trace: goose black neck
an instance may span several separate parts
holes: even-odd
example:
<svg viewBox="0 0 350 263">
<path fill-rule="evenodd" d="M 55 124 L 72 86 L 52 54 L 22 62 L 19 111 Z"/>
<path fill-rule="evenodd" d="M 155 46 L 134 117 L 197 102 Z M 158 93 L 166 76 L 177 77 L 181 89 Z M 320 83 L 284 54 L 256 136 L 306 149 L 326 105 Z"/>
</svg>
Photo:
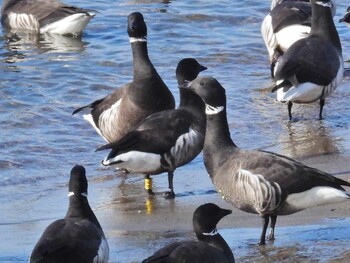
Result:
<svg viewBox="0 0 350 263">
<path fill-rule="evenodd" d="M 234 263 L 235 261 L 234 256 L 230 248 L 226 242 L 220 234 L 217 234 L 213 236 L 206 236 L 202 234 L 197 234 L 198 241 L 199 240 L 205 242 L 211 246 L 214 247 L 223 253 L 229 261 L 229 262 Z"/>
<path fill-rule="evenodd" d="M 70 197 L 69 198 L 69 207 L 66 216 L 66 218 L 85 218 L 89 220 L 97 226 L 102 231 L 101 225 L 99 223 L 88 202 L 87 197 L 81 195 L 79 196 L 74 195 Z"/>
<path fill-rule="evenodd" d="M 147 42 L 145 41 L 139 41 L 131 43 L 132 48 L 133 62 L 134 73 L 134 77 L 141 78 L 147 78 L 151 76 L 156 72 L 154 67 L 150 60 L 148 55 Z"/>
<path fill-rule="evenodd" d="M 198 118 L 203 119 L 205 120 L 206 116 L 205 115 L 205 105 L 202 99 L 197 95 L 190 90 L 186 89 L 180 88 L 180 103 L 179 108 L 187 110 L 193 114 Z"/>
<path fill-rule="evenodd" d="M 225 149 L 229 148 L 230 149 L 237 147 L 231 139 L 226 115 L 226 108 L 222 111 L 214 115 L 207 115 L 205 140 L 204 145 L 203 151 L 204 163 L 210 177 L 214 176 L 216 170 L 220 168 L 219 166 L 220 160 L 225 157 Z"/>
<path fill-rule="evenodd" d="M 316 35 L 321 38 L 332 43 L 338 50 L 341 54 L 342 49 L 341 44 L 337 30 L 334 23 L 331 8 L 324 7 L 319 5 L 314 2 L 316 1 L 311 1 L 312 7 L 311 31 L 310 35 Z"/>
</svg>

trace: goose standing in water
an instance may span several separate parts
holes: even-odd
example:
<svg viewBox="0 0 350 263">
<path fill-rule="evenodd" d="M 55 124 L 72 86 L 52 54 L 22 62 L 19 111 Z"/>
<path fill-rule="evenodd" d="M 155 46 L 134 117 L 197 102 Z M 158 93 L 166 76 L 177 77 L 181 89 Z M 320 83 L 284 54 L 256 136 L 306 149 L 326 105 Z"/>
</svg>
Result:
<svg viewBox="0 0 350 263">
<path fill-rule="evenodd" d="M 242 211 L 258 214 L 263 218 L 263 228 L 260 240 L 261 245 L 265 244 L 265 237 L 270 217 L 271 221 L 269 239 L 273 240 L 276 221 L 278 215 L 289 215 L 310 207 L 350 200 L 350 196 L 342 186 L 350 187 L 350 183 L 319 170 L 307 166 L 290 158 L 270 152 L 249 150 L 243 150 L 237 147 L 231 138 L 226 115 L 226 99 L 225 90 L 216 79 L 208 77 L 197 77 L 188 87 L 202 98 L 206 106 L 207 122 L 205 140 L 203 151 L 205 166 L 214 185 L 221 196 L 227 201 Z"/>
<path fill-rule="evenodd" d="M 291 111 L 293 103 L 311 103 L 318 100 L 320 101 L 319 119 L 322 119 L 322 113 L 325 102 L 325 98 L 331 94 L 342 80 L 344 69 L 341 43 L 335 26 L 333 21 L 331 9 L 333 4 L 330 0 L 311 0 L 312 9 L 311 32 L 309 36 L 296 42 L 281 56 L 278 59 L 273 70 L 274 78 L 276 82 L 276 86 L 272 89 L 272 92 L 277 91 L 277 100 L 281 102 L 287 102 L 288 106 L 289 119 L 292 120 L 292 115 Z"/>
</svg>

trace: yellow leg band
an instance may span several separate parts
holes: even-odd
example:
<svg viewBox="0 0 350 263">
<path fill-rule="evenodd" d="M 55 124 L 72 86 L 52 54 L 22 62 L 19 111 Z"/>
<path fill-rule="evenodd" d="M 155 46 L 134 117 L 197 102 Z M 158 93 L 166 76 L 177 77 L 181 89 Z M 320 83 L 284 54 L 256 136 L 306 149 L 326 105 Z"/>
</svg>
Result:
<svg viewBox="0 0 350 263">
<path fill-rule="evenodd" d="M 150 178 L 145 178 L 145 189 L 147 190 L 151 190 L 152 188 L 152 179 Z"/>
</svg>

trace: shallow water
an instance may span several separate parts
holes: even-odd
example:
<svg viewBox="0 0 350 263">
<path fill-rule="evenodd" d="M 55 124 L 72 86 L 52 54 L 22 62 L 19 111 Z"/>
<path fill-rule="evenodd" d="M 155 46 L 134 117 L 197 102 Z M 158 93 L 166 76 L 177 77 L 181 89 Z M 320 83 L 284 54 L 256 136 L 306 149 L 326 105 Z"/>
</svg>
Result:
<svg viewBox="0 0 350 263">
<path fill-rule="evenodd" d="M 131 80 L 132 76 L 131 50 L 126 31 L 126 17 L 130 12 L 139 11 L 143 13 L 148 26 L 149 54 L 153 64 L 178 99 L 175 70 L 178 61 L 185 57 L 194 57 L 209 69 L 203 74 L 216 77 L 227 90 L 228 104 L 228 118 L 233 139 L 241 148 L 270 150 L 312 163 L 312 158 L 326 154 L 347 159 L 350 155 L 350 106 L 348 102 L 350 94 L 348 78 L 326 102 L 323 121 L 317 121 L 318 104 L 293 107 L 293 113 L 300 121 L 288 123 L 286 105 L 278 104 L 267 90 L 272 84 L 269 74 L 268 57 L 260 32 L 261 21 L 268 11 L 271 1 L 228 1 L 210 2 L 202 0 L 194 1 L 96 1 L 92 3 L 80 0 L 66 2 L 98 10 L 99 14 L 91 21 L 81 39 L 53 36 L 38 36 L 26 33 L 14 35 L 1 34 L 0 65 L 1 74 L 0 91 L 0 224 L 0 262 L 26 262 L 31 251 L 42 232 L 50 222 L 64 216 L 67 206 L 66 194 L 69 171 L 73 165 L 78 163 L 86 166 L 89 182 L 90 202 L 106 232 L 111 247 L 111 262 L 136 262 L 165 243 L 178 239 L 189 229 L 177 229 L 163 221 L 161 231 L 150 231 L 143 223 L 154 224 L 149 216 L 160 212 L 173 214 L 179 209 L 192 209 L 199 197 L 200 201 L 212 200 L 216 195 L 203 167 L 201 155 L 190 164 L 177 170 L 174 181 L 178 198 L 174 201 L 164 200 L 160 195 L 149 201 L 143 191 L 143 180 L 141 176 L 118 176 L 111 170 L 99 166 L 105 152 L 94 153 L 94 149 L 104 143 L 81 117 L 70 115 L 74 109 L 109 94 L 113 89 Z M 340 254 L 349 259 L 349 235 L 340 235 L 350 231 L 348 217 L 340 223 L 328 222 L 324 225 L 291 227 L 281 228 L 282 238 L 261 253 L 255 242 L 260 230 L 247 228 L 225 228 L 223 232 L 230 240 L 230 244 L 237 258 L 245 262 L 274 262 L 263 256 L 275 253 L 293 254 L 294 262 L 303 262 L 305 247 L 308 261 L 313 262 L 334 259 Z M 336 23 L 343 46 L 344 61 L 350 59 L 350 31 L 345 25 Z M 338 175 L 349 176 L 350 167 L 345 161 L 345 166 L 329 168 L 331 164 L 323 163 L 322 168 Z M 166 189 L 166 176 L 157 176 L 154 183 L 157 190 L 162 191 Z M 344 14 L 348 4 L 338 1 L 335 22 Z M 339 233 L 340 237 L 329 240 L 325 238 L 328 232 Z M 327 256 L 320 253 L 324 247 L 329 247 Z M 169 237 L 163 242 L 159 242 L 160 237 Z M 310 230 L 313 240 L 307 239 Z M 124 216 L 136 212 L 133 217 Z M 184 219 L 179 216 L 177 224 Z"/>
</svg>

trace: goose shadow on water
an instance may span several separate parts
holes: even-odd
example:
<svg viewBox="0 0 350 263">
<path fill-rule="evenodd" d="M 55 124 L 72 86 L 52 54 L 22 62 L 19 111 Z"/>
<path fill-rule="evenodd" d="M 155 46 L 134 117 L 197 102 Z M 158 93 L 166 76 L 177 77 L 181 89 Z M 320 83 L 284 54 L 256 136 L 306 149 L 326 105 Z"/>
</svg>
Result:
<svg viewBox="0 0 350 263">
<path fill-rule="evenodd" d="M 31 32 L 19 31 L 17 32 L 11 31 L 5 32 L 2 38 L 4 42 L 3 46 L 6 51 L 2 55 L 2 61 L 6 63 L 11 64 L 28 60 L 28 55 L 32 52 L 39 54 L 48 53 L 59 53 L 80 52 L 84 51 L 88 43 L 83 41 L 81 37 L 72 37 L 56 34 L 39 34 Z M 64 60 L 64 57 L 61 58 Z"/>
</svg>

